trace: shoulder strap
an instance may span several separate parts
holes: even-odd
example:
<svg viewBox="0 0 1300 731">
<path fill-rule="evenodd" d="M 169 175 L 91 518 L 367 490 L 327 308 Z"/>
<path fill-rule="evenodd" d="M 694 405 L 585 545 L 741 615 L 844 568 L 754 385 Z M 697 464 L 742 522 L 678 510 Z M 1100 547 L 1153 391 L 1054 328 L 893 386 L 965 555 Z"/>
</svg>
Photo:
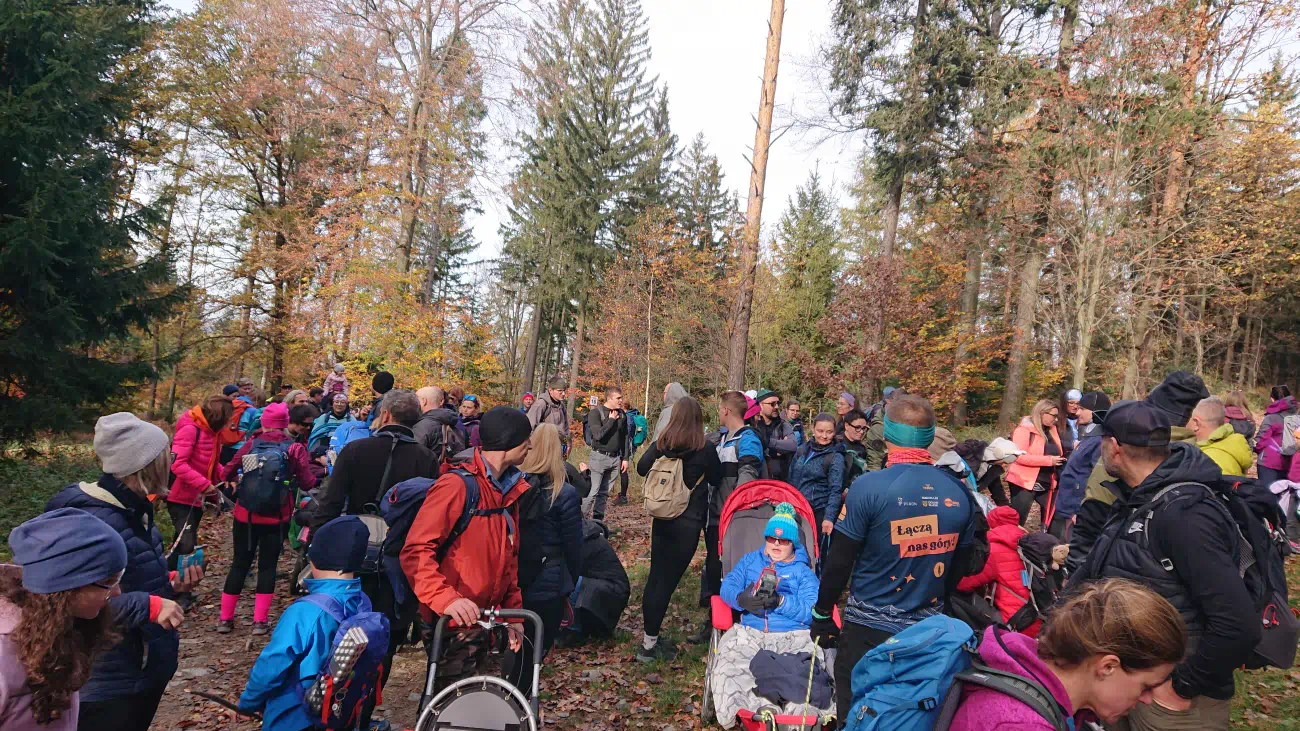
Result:
<svg viewBox="0 0 1300 731">
<path fill-rule="evenodd" d="M 1054 726 L 1057 731 L 1069 731 L 1070 727 L 1059 705 L 1049 691 L 1034 680 L 1015 674 L 993 669 L 978 663 L 973 663 L 971 668 L 956 674 L 955 679 L 963 683 L 987 688 L 1009 696 L 1029 707 Z"/>
<path fill-rule="evenodd" d="M 91 497 L 99 500 L 120 509 L 125 510 L 125 506 L 109 491 L 94 483 L 82 482 L 78 486 L 81 491 Z"/>
<path fill-rule="evenodd" d="M 391 439 L 390 451 L 386 461 L 384 470 L 382 474 L 377 495 L 383 496 L 389 487 L 388 482 L 391 471 L 392 463 L 395 449 L 400 440 L 397 434 L 390 432 L 382 432 L 376 435 Z"/>
<path fill-rule="evenodd" d="M 347 618 L 346 610 L 342 602 L 330 595 L 318 593 L 309 593 L 300 600 L 313 604 L 327 613 L 341 625 Z"/>
<path fill-rule="evenodd" d="M 467 471 L 460 469 L 451 470 L 460 477 L 465 486 L 465 503 L 462 512 L 447 537 L 437 549 L 437 559 L 441 561 L 454 543 L 467 528 L 470 521 L 477 512 L 480 498 L 480 490 L 475 477 Z"/>
</svg>

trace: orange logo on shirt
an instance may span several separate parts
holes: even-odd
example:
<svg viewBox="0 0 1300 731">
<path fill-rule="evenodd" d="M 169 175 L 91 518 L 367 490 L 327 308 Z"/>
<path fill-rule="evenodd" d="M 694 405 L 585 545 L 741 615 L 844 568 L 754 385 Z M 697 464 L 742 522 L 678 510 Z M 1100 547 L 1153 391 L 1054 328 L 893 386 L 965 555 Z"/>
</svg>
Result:
<svg viewBox="0 0 1300 731">
<path fill-rule="evenodd" d="M 891 540 L 893 544 L 899 545 L 906 541 L 922 537 L 932 537 L 938 534 L 938 521 L 936 515 L 931 514 L 912 518 L 891 521 Z"/>
<path fill-rule="evenodd" d="M 956 532 L 932 537 L 925 537 L 910 539 L 899 543 L 900 558 L 906 558 L 950 553 L 956 549 L 959 536 Z"/>
</svg>

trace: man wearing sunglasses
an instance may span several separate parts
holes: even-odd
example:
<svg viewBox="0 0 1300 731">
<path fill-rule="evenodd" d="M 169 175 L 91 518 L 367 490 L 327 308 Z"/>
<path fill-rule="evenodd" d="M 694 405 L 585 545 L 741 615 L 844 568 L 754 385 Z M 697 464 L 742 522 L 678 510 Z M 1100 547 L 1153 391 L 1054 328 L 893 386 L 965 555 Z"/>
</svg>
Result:
<svg viewBox="0 0 1300 731">
<path fill-rule="evenodd" d="M 798 445 L 792 425 L 780 417 L 780 394 L 768 389 L 762 389 L 754 396 L 761 409 L 752 426 L 765 447 L 765 460 L 770 478 L 784 481 L 788 480 L 788 469 L 790 461 Z"/>
</svg>

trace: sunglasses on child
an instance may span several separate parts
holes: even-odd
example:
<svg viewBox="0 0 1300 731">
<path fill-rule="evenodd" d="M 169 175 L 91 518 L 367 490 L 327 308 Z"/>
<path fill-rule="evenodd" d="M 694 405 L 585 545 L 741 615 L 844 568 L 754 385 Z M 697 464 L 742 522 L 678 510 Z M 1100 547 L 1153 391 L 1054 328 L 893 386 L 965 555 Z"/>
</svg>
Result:
<svg viewBox="0 0 1300 731">
<path fill-rule="evenodd" d="M 787 546 L 792 544 L 792 541 L 789 539 L 778 538 L 770 536 L 764 537 L 767 544 L 774 544 L 780 546 Z"/>
</svg>

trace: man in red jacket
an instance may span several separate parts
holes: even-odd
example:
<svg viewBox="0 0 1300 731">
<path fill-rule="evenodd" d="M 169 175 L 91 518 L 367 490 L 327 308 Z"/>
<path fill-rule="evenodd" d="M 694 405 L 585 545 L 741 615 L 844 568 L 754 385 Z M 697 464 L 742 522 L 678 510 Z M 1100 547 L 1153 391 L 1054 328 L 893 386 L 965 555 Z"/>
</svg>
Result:
<svg viewBox="0 0 1300 731">
<path fill-rule="evenodd" d="M 399 560 L 420 604 L 425 619 L 434 620 L 440 615 L 449 615 L 460 627 L 472 626 L 484 608 L 522 608 L 522 596 L 517 581 L 518 569 L 517 500 L 529 487 L 518 468 L 529 451 L 530 424 L 527 416 L 512 407 L 500 406 L 489 410 L 480 421 L 481 447 L 474 449 L 472 460 L 453 466 L 470 474 L 477 482 L 480 495 L 476 513 L 460 536 L 443 547 L 466 506 L 466 488 L 461 476 L 449 470 L 431 486 L 410 528 Z M 435 694 L 457 680 L 479 674 L 490 649 L 490 637 L 474 629 L 456 633 L 444 643 L 438 662 Z M 520 649 L 519 633 L 510 633 L 510 647 Z"/>
</svg>

